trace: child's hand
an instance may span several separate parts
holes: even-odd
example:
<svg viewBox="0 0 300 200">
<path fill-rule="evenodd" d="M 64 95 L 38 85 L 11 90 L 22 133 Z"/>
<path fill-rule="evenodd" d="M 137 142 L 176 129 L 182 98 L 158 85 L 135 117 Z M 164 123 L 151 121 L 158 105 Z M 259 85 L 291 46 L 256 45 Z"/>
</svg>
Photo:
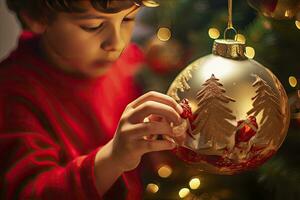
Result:
<svg viewBox="0 0 300 200">
<path fill-rule="evenodd" d="M 136 168 L 140 161 L 142 155 L 149 152 L 167 150 L 173 149 L 176 145 L 174 143 L 167 140 L 146 140 L 145 138 L 149 138 L 154 135 L 163 135 L 174 136 L 170 124 L 171 121 L 175 125 L 179 125 L 182 121 L 180 116 L 182 109 L 179 104 L 169 96 L 155 92 L 150 92 L 140 97 L 128 105 L 121 117 L 115 136 L 112 141 L 112 156 L 117 162 L 123 171 L 128 171 Z M 151 115 L 159 116 L 167 120 L 144 122 L 144 119 Z"/>
</svg>

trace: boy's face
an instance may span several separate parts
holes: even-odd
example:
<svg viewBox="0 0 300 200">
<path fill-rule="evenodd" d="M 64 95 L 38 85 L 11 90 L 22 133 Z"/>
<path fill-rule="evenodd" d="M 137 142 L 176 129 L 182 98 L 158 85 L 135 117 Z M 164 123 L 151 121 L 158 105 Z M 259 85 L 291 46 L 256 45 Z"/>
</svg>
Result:
<svg viewBox="0 0 300 200">
<path fill-rule="evenodd" d="M 68 72 L 89 77 L 96 77 L 102 75 L 113 62 L 116 61 L 124 49 L 130 41 L 135 22 L 135 18 L 139 9 L 138 7 L 134 6 L 128 9 L 123 10 L 117 13 L 110 14 L 100 12 L 93 8 L 89 1 L 81 1 L 80 4 L 88 11 L 83 13 L 58 13 L 53 22 L 47 25 L 42 35 L 42 48 L 47 59 L 56 66 Z"/>
</svg>

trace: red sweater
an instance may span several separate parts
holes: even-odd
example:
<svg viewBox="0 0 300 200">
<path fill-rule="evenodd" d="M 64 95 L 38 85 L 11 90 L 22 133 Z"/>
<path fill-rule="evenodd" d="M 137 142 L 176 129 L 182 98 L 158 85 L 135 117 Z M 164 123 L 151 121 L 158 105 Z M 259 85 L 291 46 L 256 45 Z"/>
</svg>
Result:
<svg viewBox="0 0 300 200">
<path fill-rule="evenodd" d="M 5 60 L 0 65 L 0 181 L 1 198 L 10 199 L 101 199 L 96 190 L 94 172 L 94 160 L 97 149 L 108 142 L 112 138 L 117 126 L 120 117 L 126 105 L 137 97 L 138 91 L 134 84 L 133 75 L 143 59 L 143 55 L 136 45 L 130 45 L 121 57 L 105 75 L 95 79 L 85 79 L 73 77 L 48 64 L 39 56 L 38 37 L 28 33 L 22 33 L 18 48 Z M 122 199 L 121 181 L 126 188 L 127 200 L 140 199 L 141 187 L 135 171 L 121 175 L 123 179 L 116 182 L 107 196 L 114 195 L 106 199 Z M 113 188 L 119 192 L 113 192 Z"/>
</svg>

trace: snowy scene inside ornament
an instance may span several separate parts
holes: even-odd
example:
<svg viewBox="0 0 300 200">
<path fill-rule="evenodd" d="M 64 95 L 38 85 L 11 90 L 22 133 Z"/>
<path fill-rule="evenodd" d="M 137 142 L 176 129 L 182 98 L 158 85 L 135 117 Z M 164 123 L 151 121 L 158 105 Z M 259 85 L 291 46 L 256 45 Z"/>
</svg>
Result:
<svg viewBox="0 0 300 200">
<path fill-rule="evenodd" d="M 218 174 L 233 174 L 260 166 L 273 155 L 274 155 L 282 143 L 286 135 L 289 123 L 290 116 L 287 96 L 283 87 L 279 81 L 272 72 L 254 60 L 247 58 L 243 56 L 244 45 L 232 42 L 216 40 L 214 47 L 213 54 L 201 58 L 195 61 L 183 70 L 172 83 L 168 91 L 168 95 L 172 97 L 182 105 L 184 111 L 181 117 L 185 120 L 180 128 L 186 130 L 186 134 L 185 138 L 174 139 L 179 146 L 174 150 L 178 157 L 201 170 Z"/>
</svg>

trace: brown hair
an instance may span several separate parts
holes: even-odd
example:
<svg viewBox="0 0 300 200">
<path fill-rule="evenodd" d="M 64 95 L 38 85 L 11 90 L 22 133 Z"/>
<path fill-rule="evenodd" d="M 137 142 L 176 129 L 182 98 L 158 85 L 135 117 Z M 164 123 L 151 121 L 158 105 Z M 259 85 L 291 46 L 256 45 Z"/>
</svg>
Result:
<svg viewBox="0 0 300 200">
<path fill-rule="evenodd" d="M 31 18 L 41 20 L 52 20 L 56 13 L 61 12 L 82 12 L 86 11 L 79 5 L 80 0 L 6 0 L 9 9 L 15 12 L 24 28 L 26 25 L 20 16 L 20 12 L 26 12 Z M 96 10 L 107 13 L 115 13 L 127 8 L 129 8 L 135 5 L 139 6 L 143 5 L 144 0 L 89 0 L 91 4 Z"/>
</svg>

